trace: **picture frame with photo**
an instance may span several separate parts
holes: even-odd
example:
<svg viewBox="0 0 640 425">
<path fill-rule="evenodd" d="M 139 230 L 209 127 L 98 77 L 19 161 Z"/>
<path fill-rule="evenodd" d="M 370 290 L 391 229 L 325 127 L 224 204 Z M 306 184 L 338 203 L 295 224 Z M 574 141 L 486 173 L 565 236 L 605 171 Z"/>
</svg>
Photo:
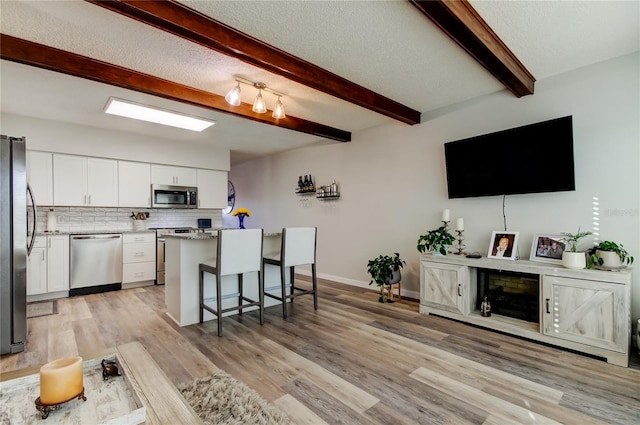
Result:
<svg viewBox="0 0 640 425">
<path fill-rule="evenodd" d="M 493 231 L 488 253 L 488 258 L 495 259 L 516 260 L 518 253 L 517 244 L 518 242 L 519 232 L 507 231 Z"/>
<path fill-rule="evenodd" d="M 552 234 L 543 233 L 539 234 L 535 234 L 532 243 L 530 255 L 530 261 L 533 261 L 562 264 L 562 254 L 567 247 L 566 245 L 565 236 L 558 234 Z"/>
</svg>

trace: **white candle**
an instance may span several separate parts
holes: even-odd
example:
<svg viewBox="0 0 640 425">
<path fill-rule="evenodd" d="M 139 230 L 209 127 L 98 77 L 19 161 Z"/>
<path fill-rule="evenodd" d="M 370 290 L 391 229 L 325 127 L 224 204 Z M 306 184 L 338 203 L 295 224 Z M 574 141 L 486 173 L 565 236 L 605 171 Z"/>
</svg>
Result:
<svg viewBox="0 0 640 425">
<path fill-rule="evenodd" d="M 459 231 L 463 231 L 464 229 L 464 223 L 463 218 L 458 218 L 456 222 L 456 230 Z"/>
<path fill-rule="evenodd" d="M 442 221 L 450 221 L 450 210 L 448 209 L 444 209 L 442 213 Z"/>
<path fill-rule="evenodd" d="M 44 405 L 52 405 L 61 403 L 72 399 L 80 394 L 83 389 L 83 366 L 81 357 L 66 357 L 48 363 L 41 367 L 40 372 L 40 402 Z"/>
</svg>

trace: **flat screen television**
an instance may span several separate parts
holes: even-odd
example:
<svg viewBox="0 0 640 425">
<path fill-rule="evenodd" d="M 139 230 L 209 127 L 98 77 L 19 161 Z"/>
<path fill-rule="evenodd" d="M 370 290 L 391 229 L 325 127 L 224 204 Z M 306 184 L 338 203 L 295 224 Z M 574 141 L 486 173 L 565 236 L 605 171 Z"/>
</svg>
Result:
<svg viewBox="0 0 640 425">
<path fill-rule="evenodd" d="M 572 119 L 572 115 L 555 119 L 488 134 L 445 143 L 445 155 L 448 193 L 449 199 L 501 195 L 569 191 L 575 190 Z"/>
</svg>

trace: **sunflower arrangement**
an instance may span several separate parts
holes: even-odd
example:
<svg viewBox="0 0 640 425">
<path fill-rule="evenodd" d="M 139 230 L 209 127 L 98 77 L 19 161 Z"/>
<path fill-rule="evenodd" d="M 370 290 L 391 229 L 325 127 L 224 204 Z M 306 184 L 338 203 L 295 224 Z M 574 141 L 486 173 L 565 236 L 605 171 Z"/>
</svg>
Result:
<svg viewBox="0 0 640 425">
<path fill-rule="evenodd" d="M 232 215 L 233 216 L 243 215 L 251 217 L 251 211 L 246 208 L 239 208 L 233 212 Z"/>
</svg>

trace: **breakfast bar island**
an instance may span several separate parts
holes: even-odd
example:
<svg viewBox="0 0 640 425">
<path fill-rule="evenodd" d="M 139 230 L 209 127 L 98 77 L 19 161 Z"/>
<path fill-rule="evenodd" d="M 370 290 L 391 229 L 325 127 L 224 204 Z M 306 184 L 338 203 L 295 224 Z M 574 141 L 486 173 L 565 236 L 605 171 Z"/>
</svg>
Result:
<svg viewBox="0 0 640 425">
<path fill-rule="evenodd" d="M 217 233 L 190 233 L 184 234 L 167 235 L 165 248 L 166 264 L 165 303 L 167 307 L 167 315 L 180 326 L 186 326 L 199 323 L 200 310 L 199 293 L 199 263 L 213 263 L 217 254 Z M 223 309 L 238 304 L 238 279 L 236 275 L 222 277 L 222 297 Z M 264 233 L 263 242 L 263 256 L 273 257 L 279 255 L 282 238 L 282 233 Z M 258 299 L 258 276 L 256 272 L 244 274 L 243 290 L 246 297 Z M 280 273 L 276 267 L 265 267 L 264 276 L 265 288 L 279 286 Z M 205 300 L 213 299 L 217 296 L 216 292 L 215 277 L 208 273 L 204 273 L 204 296 Z M 265 307 L 279 305 L 279 301 L 268 297 L 264 298 Z M 207 311 L 204 311 L 204 320 L 215 320 L 215 316 Z M 227 312 L 224 316 L 236 314 L 238 312 Z M 243 310 L 249 311 L 258 307 L 251 307 Z M 288 270 L 286 275 L 289 280 Z"/>
</svg>

